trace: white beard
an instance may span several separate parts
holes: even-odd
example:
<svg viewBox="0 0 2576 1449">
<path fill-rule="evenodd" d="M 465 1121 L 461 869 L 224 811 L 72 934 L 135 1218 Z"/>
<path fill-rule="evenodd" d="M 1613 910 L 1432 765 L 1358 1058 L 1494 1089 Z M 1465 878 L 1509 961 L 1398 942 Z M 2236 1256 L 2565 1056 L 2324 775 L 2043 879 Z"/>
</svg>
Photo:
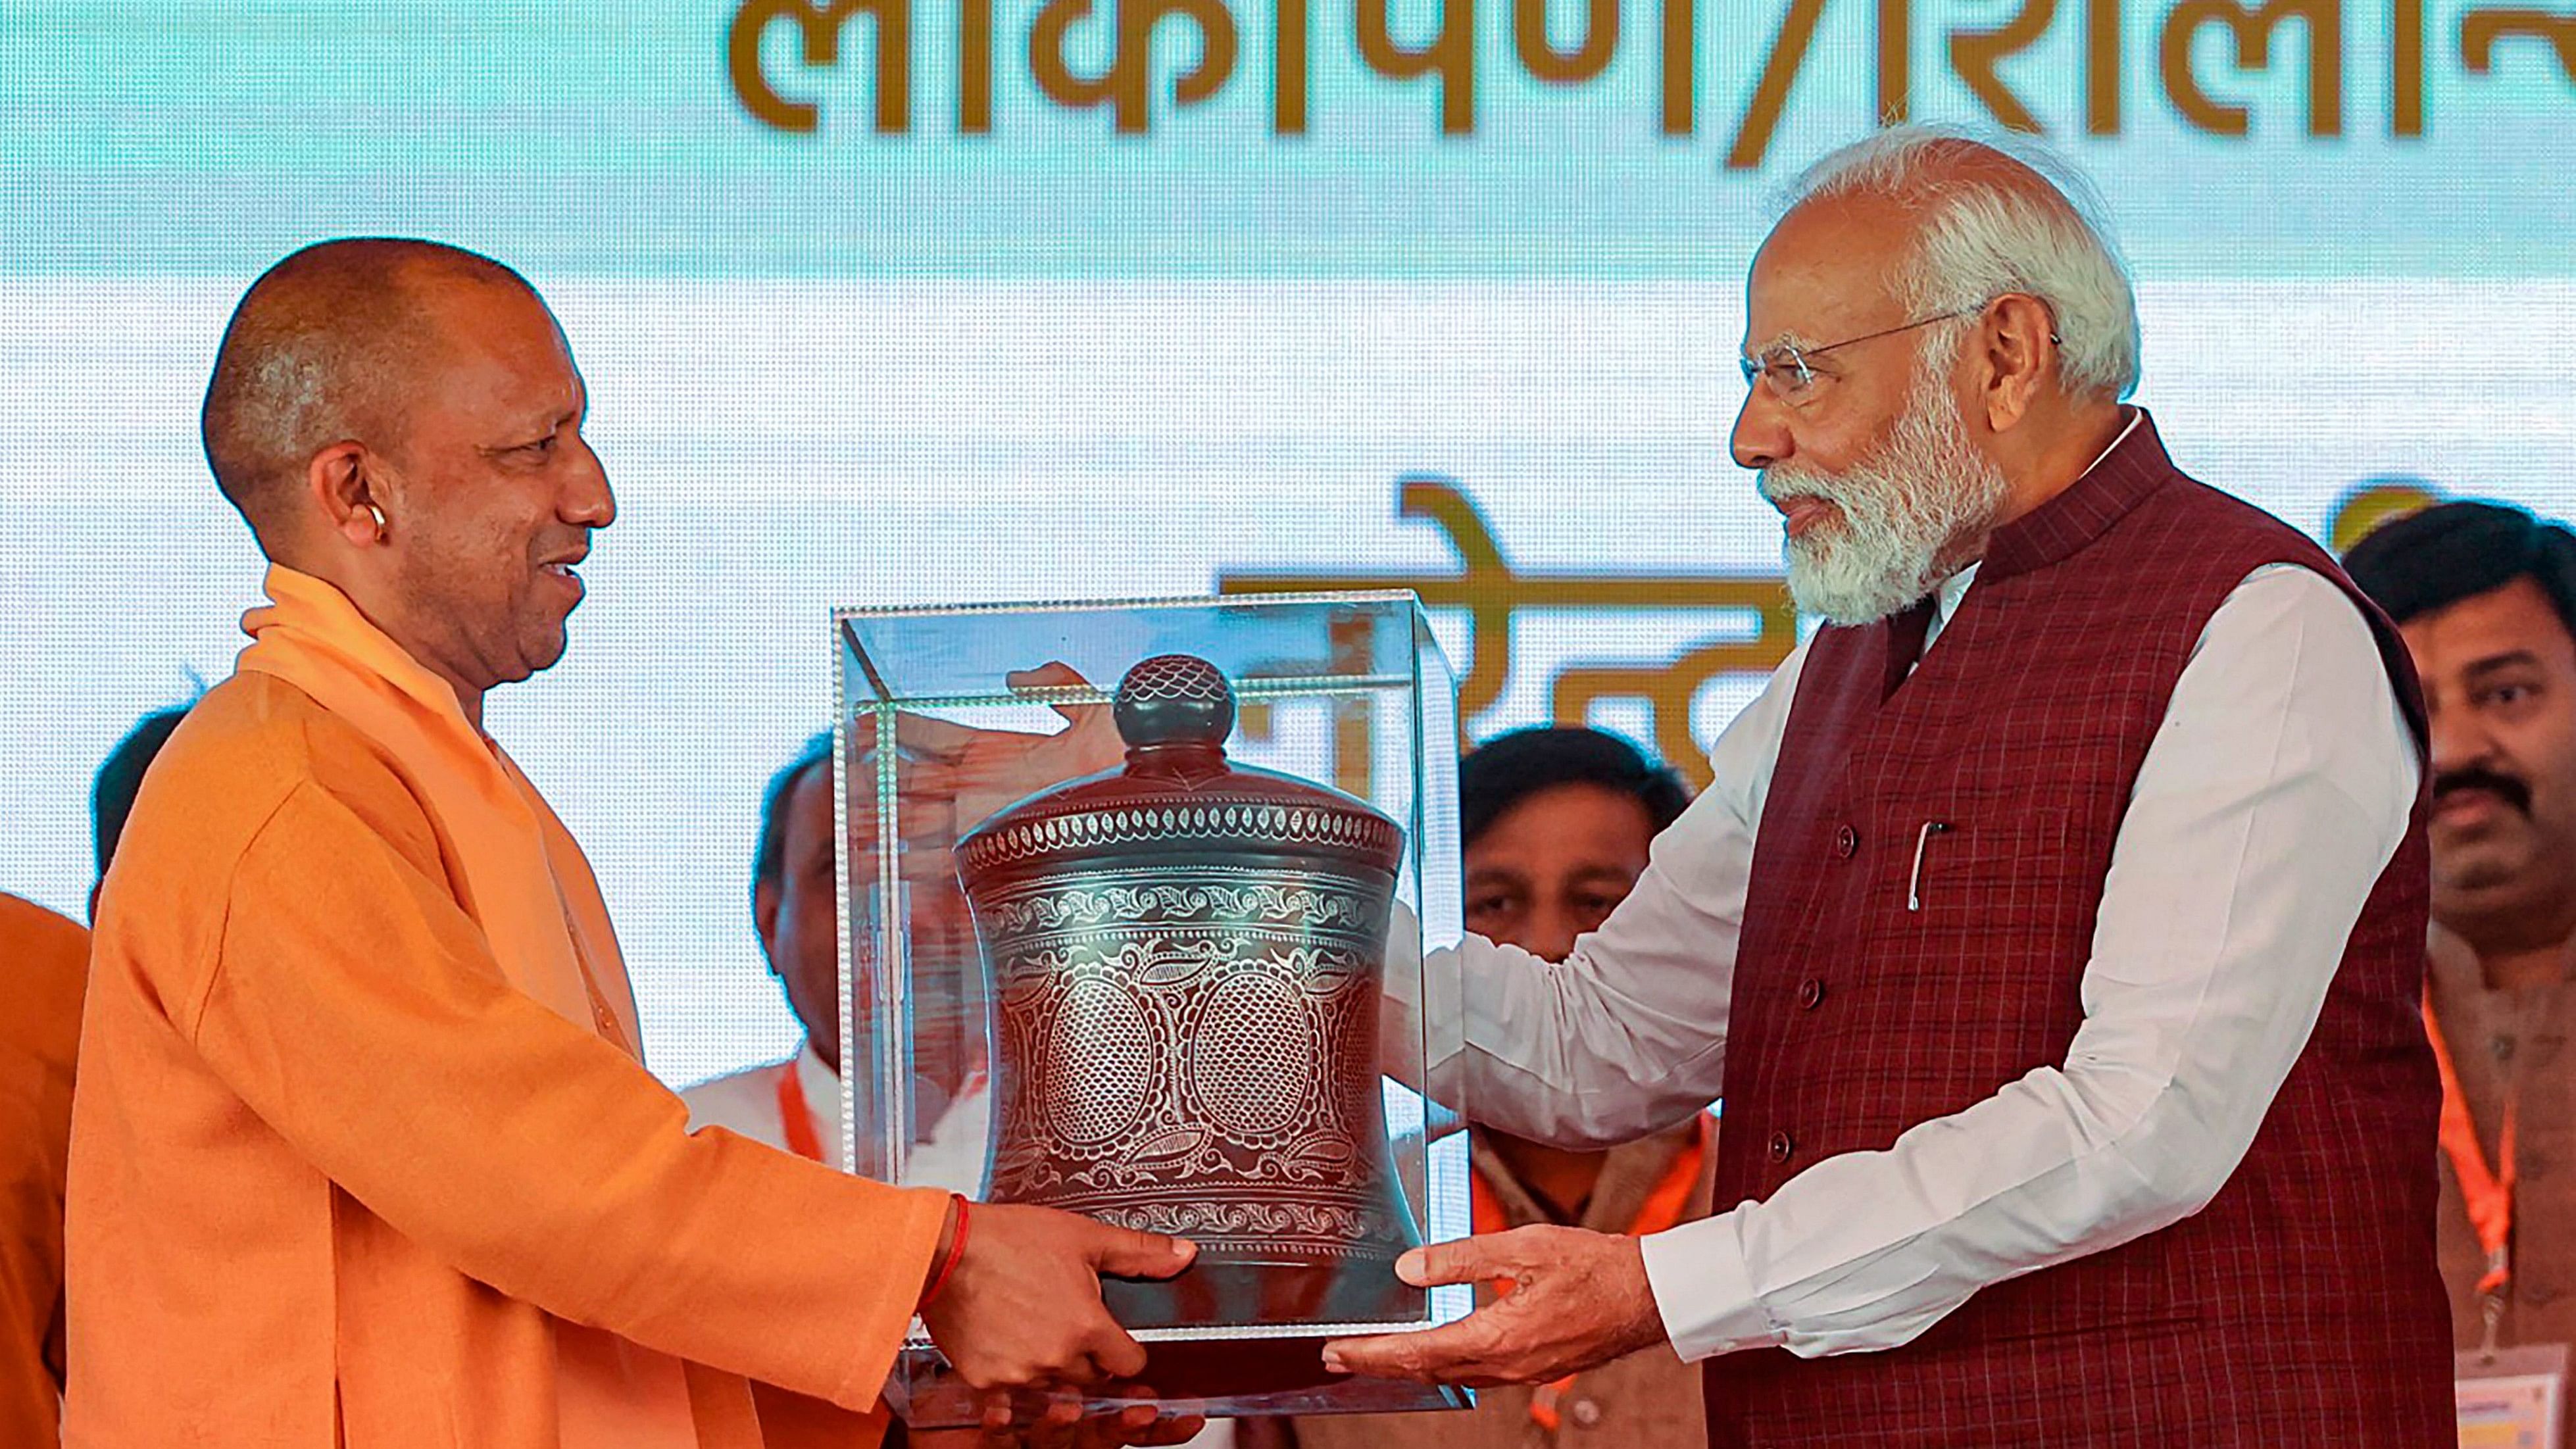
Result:
<svg viewBox="0 0 2576 1449">
<path fill-rule="evenodd" d="M 1837 624 L 1861 624 L 1893 614 L 1924 598 L 1957 568 L 1990 529 L 2009 493 L 2009 482 L 1970 439 L 1929 347 L 1921 359 L 1905 412 L 1882 447 L 1837 475 L 1786 465 L 1763 470 L 1759 487 L 1768 500 L 1810 496 L 1834 503 L 1841 517 L 1785 541 L 1789 591 L 1798 608 Z"/>
</svg>

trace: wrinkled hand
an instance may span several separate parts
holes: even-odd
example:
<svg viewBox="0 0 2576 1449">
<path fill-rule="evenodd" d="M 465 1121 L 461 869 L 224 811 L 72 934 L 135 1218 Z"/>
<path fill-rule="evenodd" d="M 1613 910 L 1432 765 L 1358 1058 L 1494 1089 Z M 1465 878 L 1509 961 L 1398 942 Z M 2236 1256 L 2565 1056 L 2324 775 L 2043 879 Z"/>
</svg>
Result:
<svg viewBox="0 0 2576 1449">
<path fill-rule="evenodd" d="M 1534 1226 L 1411 1249 L 1398 1260 L 1397 1274 L 1415 1287 L 1511 1279 L 1515 1286 L 1499 1300 L 1457 1322 L 1420 1332 L 1327 1342 L 1323 1351 L 1327 1368 L 1356 1374 L 1478 1386 L 1550 1382 L 1664 1341 L 1666 1335 L 1643 1265 L 1638 1238 L 1554 1226 Z"/>
<path fill-rule="evenodd" d="M 897 722 L 897 738 L 908 755 L 905 790 L 914 801 L 945 801 L 951 809 L 947 839 L 958 839 L 1000 810 L 1029 795 L 1071 779 L 1116 767 L 1125 755 L 1110 705 L 1057 703 L 1049 706 L 1068 723 L 1066 728 L 1050 735 L 966 726 L 921 715 L 901 715 Z M 1063 663 L 1050 663 L 1039 668 L 1008 674 L 1007 685 L 1018 691 L 1089 687 L 1082 675 Z"/>
<path fill-rule="evenodd" d="M 1185 1269 L 1195 1256 L 1196 1245 L 1046 1208 L 978 1203 L 972 1208 L 965 1250 L 944 1288 L 920 1315 L 931 1336 L 961 1378 L 977 1390 L 1087 1383 L 1136 1375 L 1145 1365 L 1145 1351 L 1111 1318 L 1100 1297 L 1099 1275 L 1165 1279 Z"/>
<path fill-rule="evenodd" d="M 1159 1446 L 1183 1444 L 1203 1429 L 1206 1421 L 1198 1416 L 1164 1415 L 1151 1403 L 1139 1403 L 1115 1411 L 1097 1410 L 1086 1415 L 1083 1396 L 1063 1390 L 1048 1394 L 1045 1408 L 1031 1422 L 1016 1424 L 1014 1395 L 998 1391 L 986 1396 L 983 1425 L 975 1428 L 915 1431 L 909 1441 L 920 1449 L 1121 1449 L 1125 1446 Z M 1108 1391 L 1107 1397 L 1133 1396 L 1150 1400 L 1153 1390 L 1142 1386 L 1122 1386 Z"/>
</svg>

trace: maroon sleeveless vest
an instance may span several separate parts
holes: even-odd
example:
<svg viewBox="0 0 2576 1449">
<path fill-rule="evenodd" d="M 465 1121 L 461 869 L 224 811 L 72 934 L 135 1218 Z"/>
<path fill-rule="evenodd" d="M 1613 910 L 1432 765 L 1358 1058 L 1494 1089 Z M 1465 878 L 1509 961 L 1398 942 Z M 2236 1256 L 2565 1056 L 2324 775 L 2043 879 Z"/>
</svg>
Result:
<svg viewBox="0 0 2576 1449">
<path fill-rule="evenodd" d="M 1964 603 L 1914 673 L 1883 699 L 1887 623 L 1819 632 L 1801 676 L 1758 833 L 1729 1021 L 1717 1202 L 1764 1199 L 1811 1163 L 1845 1152 L 1886 1149 L 1908 1127 L 1970 1107 L 2037 1066 L 2061 1065 L 2082 1016 L 2078 993 L 2113 844 L 2135 779 L 2196 639 L 2229 591 L 2262 564 L 2301 564 L 2353 593 L 2331 558 L 2285 524 L 2178 473 L 2146 420 L 2073 488 L 1996 534 Z M 2228 1445 L 2446 1446 L 2454 1443 L 2448 1310 L 2434 1253 L 2438 1087 L 2419 1013 L 2429 869 L 2420 808 L 2353 930 L 2316 1029 L 2237 1172 L 2202 1213 L 2125 1245 L 1989 1287 L 1903 1348 L 1805 1361 L 1777 1349 L 1711 1359 L 1706 1377 L 1711 1446 Z M 2355 593 L 2421 741 L 2422 711 L 2402 644 Z M 1920 829 L 1931 820 L 1948 825 L 1923 849 L 1918 910 L 1906 909 Z"/>
</svg>

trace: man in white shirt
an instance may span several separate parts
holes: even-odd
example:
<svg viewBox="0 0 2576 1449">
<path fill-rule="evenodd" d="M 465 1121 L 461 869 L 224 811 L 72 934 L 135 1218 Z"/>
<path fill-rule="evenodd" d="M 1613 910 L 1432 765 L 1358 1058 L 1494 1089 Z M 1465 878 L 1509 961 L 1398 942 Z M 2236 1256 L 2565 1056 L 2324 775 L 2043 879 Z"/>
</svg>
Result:
<svg viewBox="0 0 2576 1449">
<path fill-rule="evenodd" d="M 1792 593 L 1826 623 L 1717 742 L 1714 784 L 1659 842 L 1638 889 L 1561 967 L 1469 937 L 1464 1051 L 1432 1069 L 1495 1127 L 1572 1147 L 1630 1140 L 1724 1095 L 1717 1215 L 1639 1239 L 1546 1225 L 1424 1249 L 1399 1266 L 1416 1283 L 1512 1278 L 1512 1295 L 1447 1329 L 1328 1345 L 1327 1362 L 1354 1371 L 1475 1382 L 1543 1382 L 1660 1340 L 1703 1362 L 1712 1445 L 2435 1444 L 2451 1435 L 2448 1314 L 2433 1256 L 2435 1074 L 2418 1018 L 2427 870 L 2419 797 L 2424 723 L 2401 643 L 2312 542 L 2174 469 L 2144 412 L 2121 403 L 2137 380 L 2138 330 L 2127 276 L 2070 188 L 1980 142 L 1902 127 L 1835 154 L 1810 172 L 1752 268 L 1735 457 L 1784 515 Z"/>
<path fill-rule="evenodd" d="M 773 777 L 764 795 L 752 891 L 754 923 L 767 962 L 807 1035 L 795 1056 L 714 1079 L 683 1092 L 692 1128 L 715 1126 L 844 1169 L 842 1056 L 831 736 L 817 736 Z M 989 1127 L 981 1034 L 968 1029 L 967 1003 L 924 999 L 915 1007 L 933 1018 L 924 1037 L 946 1045 L 916 1078 L 916 1101 L 930 1130 L 911 1146 L 900 1181 L 980 1195 Z M 945 948 L 973 951 L 959 903 L 959 924 Z M 970 971 L 939 979 L 973 979 Z"/>
</svg>

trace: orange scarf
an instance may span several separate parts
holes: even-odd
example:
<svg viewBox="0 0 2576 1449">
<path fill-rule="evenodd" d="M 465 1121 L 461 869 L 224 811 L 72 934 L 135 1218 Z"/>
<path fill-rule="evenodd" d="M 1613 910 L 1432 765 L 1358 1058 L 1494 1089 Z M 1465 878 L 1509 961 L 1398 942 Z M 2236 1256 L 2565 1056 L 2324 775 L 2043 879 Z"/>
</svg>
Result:
<svg viewBox="0 0 2576 1449">
<path fill-rule="evenodd" d="M 637 1012 L 604 901 L 577 842 L 499 745 L 467 721 L 451 687 L 370 622 L 332 584 L 273 564 L 264 583 L 272 605 L 247 612 L 242 627 L 254 640 L 238 657 L 238 669 L 267 673 L 295 687 L 379 746 L 425 809 L 463 868 L 460 906 L 480 926 L 509 985 L 640 1058 Z M 554 1319 L 561 1440 L 566 1449 L 693 1449 L 696 1440 L 681 1361 L 599 1330 Z"/>
</svg>

